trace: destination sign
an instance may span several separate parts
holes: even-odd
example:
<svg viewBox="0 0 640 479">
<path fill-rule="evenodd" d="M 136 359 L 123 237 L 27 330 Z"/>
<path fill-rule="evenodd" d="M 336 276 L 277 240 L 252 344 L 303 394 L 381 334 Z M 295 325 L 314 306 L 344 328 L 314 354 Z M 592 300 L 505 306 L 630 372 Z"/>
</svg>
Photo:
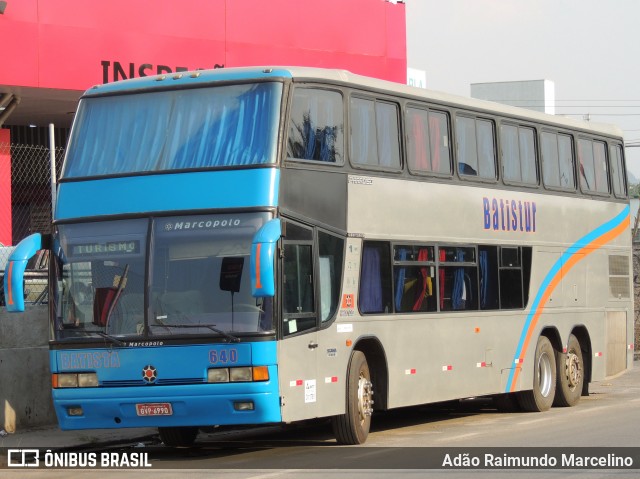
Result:
<svg viewBox="0 0 640 479">
<path fill-rule="evenodd" d="M 111 255 L 138 254 L 140 251 L 140 241 L 136 240 L 132 240 L 128 241 L 101 242 L 71 245 L 71 256 L 87 256 L 100 254 L 101 255 Z"/>
</svg>

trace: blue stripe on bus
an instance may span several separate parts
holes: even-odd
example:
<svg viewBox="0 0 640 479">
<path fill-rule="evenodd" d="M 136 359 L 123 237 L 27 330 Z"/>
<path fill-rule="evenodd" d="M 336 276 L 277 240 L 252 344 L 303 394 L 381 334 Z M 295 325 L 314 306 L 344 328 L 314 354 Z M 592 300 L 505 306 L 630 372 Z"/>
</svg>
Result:
<svg viewBox="0 0 640 479">
<path fill-rule="evenodd" d="M 276 207 L 278 203 L 279 169 L 274 168 L 257 168 L 254 169 L 188 172 L 127 177 L 98 179 L 83 181 L 64 182 L 59 185 L 55 220 L 62 220 L 86 217 L 168 211 L 180 211 L 206 209 L 243 208 L 260 206 Z"/>
<path fill-rule="evenodd" d="M 578 252 L 591 245 L 594 250 L 603 245 L 597 246 L 598 240 L 605 240 L 601 243 L 604 244 L 614 238 L 604 238 L 630 219 L 630 208 L 628 204 L 619 214 L 581 238 L 568 248 L 553 265 L 545 277 L 532 304 L 530 311 L 525 321 L 516 350 L 512 364 L 522 362 L 526 353 L 527 338 L 531 335 L 532 330 L 537 322 L 537 318 L 544 309 L 546 302 L 542 299 L 548 296 L 560 282 L 558 280 L 572 268 L 567 268 L 563 271 L 562 266 L 567 264 Z M 511 367 L 505 391 L 510 393 L 515 386 L 514 379 L 518 367 Z M 573 266 L 582 259 L 574 258 Z M 620 235 L 619 231 L 614 237 Z"/>
</svg>

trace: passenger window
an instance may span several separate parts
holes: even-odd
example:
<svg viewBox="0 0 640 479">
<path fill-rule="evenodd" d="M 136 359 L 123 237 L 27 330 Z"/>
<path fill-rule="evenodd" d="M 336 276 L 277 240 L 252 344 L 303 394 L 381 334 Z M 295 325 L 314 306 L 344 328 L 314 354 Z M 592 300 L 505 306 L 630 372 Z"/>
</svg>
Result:
<svg viewBox="0 0 640 479">
<path fill-rule="evenodd" d="M 435 253 L 435 248 L 431 246 L 403 245 L 395 245 L 394 250 L 394 303 L 396 312 L 424 312 L 437 310 L 437 291 Z"/>
<path fill-rule="evenodd" d="M 316 323 L 313 264 L 313 235 L 312 230 L 289 222 L 286 226 L 286 236 L 283 242 L 283 283 L 282 296 L 284 323 L 284 334 L 292 334 L 314 328 Z"/>
<path fill-rule="evenodd" d="M 475 248 L 447 246 L 439 248 L 439 298 L 441 311 L 462 310 L 473 310 L 478 309 L 478 284 L 476 254 Z"/>
<path fill-rule="evenodd" d="M 505 125 L 503 124 L 500 129 L 501 135 L 502 161 L 504 179 L 513 182 L 521 182 L 521 177 L 519 155 L 519 147 L 517 127 L 512 125 Z"/>
<path fill-rule="evenodd" d="M 422 173 L 451 174 L 451 158 L 448 113 L 414 108 L 407 108 L 407 128 L 408 162 L 410 171 L 414 173 Z"/>
<path fill-rule="evenodd" d="M 534 138 L 535 134 L 532 128 L 521 127 L 513 125 L 501 125 L 501 134 L 502 159 L 504 179 L 508 182 L 520 183 L 534 185 L 538 184 L 536 161 L 535 141 Z"/>
<path fill-rule="evenodd" d="M 627 191 L 625 177 L 625 171 L 621 145 L 611 145 L 609 149 L 610 153 L 611 171 L 613 190 L 616 197 L 623 198 L 627 197 Z"/>
<path fill-rule="evenodd" d="M 302 313 L 314 313 L 312 261 L 311 245 L 285 244 L 284 249 L 285 264 L 284 271 L 284 292 L 283 297 L 284 311 L 285 315 L 296 315 Z"/>
<path fill-rule="evenodd" d="M 391 277 L 390 266 L 389 244 L 384 242 L 364 242 L 363 249 L 361 271 L 360 278 L 359 305 L 361 313 L 365 314 L 380 313 L 388 313 L 392 311 Z"/>
<path fill-rule="evenodd" d="M 567 135 L 559 134 L 557 139 L 558 148 L 559 180 L 559 186 L 563 188 L 574 189 L 576 188 L 575 172 L 575 163 L 573 151 L 573 145 L 572 138 Z"/>
<path fill-rule="evenodd" d="M 350 152 L 352 164 L 377 168 L 384 168 L 399 169 L 401 165 L 400 158 L 399 125 L 398 107 L 396 104 L 382 101 L 352 97 L 351 104 L 350 122 L 351 126 Z"/>
<path fill-rule="evenodd" d="M 389 257 L 389 243 L 368 241 L 364 243 L 361 270 L 359 304 L 361 313 L 418 313 L 423 312 L 516 309 L 523 309 L 527 304 L 531 270 L 531 248 L 516 246 L 503 247 L 483 245 L 477 246 L 394 244 L 392 250 L 392 258 Z"/>
<path fill-rule="evenodd" d="M 575 190 L 574 160 L 571 136 L 549 132 L 543 132 L 541 136 L 542 164 L 543 180 L 546 187 Z"/>
<path fill-rule="evenodd" d="M 458 170 L 459 174 L 467 176 L 478 176 L 478 159 L 476 145 L 476 140 L 475 119 L 464 117 L 456 117 L 457 148 L 458 160 Z"/>
<path fill-rule="evenodd" d="M 471 118 L 460 116 L 456 118 L 456 131 L 457 135 L 458 167 L 459 174 L 463 176 L 474 176 L 485 179 L 490 179 L 495 180 L 496 176 L 496 160 L 493 122 L 488 120 Z"/>
<path fill-rule="evenodd" d="M 525 247 L 511 247 L 479 246 L 479 269 L 480 283 L 479 287 L 480 309 L 485 310 L 508 309 L 523 309 L 527 304 L 528 296 L 531 254 L 531 248 Z"/>
<path fill-rule="evenodd" d="M 500 308 L 499 301 L 499 283 L 498 256 L 497 252 L 498 248 L 495 246 L 479 246 L 478 252 L 479 274 L 479 297 L 480 309 L 485 310 L 496 310 Z"/>
<path fill-rule="evenodd" d="M 477 120 L 478 146 L 479 174 L 481 178 L 490 179 L 496 179 L 496 159 L 493 122 L 486 120 Z"/>
<path fill-rule="evenodd" d="M 580 179 L 581 188 L 585 192 L 600 193 L 605 194 L 609 193 L 608 174 L 608 166 L 606 156 L 606 151 L 604 142 L 594 141 L 587 139 L 580 139 L 578 143 L 578 152 Z"/>
<path fill-rule="evenodd" d="M 342 164 L 344 156 L 344 138 L 343 101 L 342 96 L 339 92 L 308 88 L 299 88 L 295 90 L 292 106 L 287 147 L 287 158 L 317 161 Z"/>
<path fill-rule="evenodd" d="M 538 180 L 536 160 L 535 137 L 535 129 L 519 127 L 519 134 L 520 159 L 521 169 L 521 181 L 526 184 L 533 185 L 538 185 Z"/>
<path fill-rule="evenodd" d="M 524 307 L 523 283 L 521 253 L 521 249 L 516 247 L 500 247 L 500 309 L 516 309 Z"/>
<path fill-rule="evenodd" d="M 319 285 L 321 322 L 330 320 L 338 308 L 343 264 L 344 250 L 344 239 L 319 230 L 318 235 L 319 259 Z"/>
</svg>

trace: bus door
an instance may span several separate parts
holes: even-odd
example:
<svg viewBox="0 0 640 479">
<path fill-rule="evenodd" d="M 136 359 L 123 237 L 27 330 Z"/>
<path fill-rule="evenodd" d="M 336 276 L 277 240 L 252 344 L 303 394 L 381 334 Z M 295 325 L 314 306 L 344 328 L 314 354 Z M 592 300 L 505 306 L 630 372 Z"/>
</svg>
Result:
<svg viewBox="0 0 640 479">
<path fill-rule="evenodd" d="M 282 315 L 281 328 L 283 339 L 279 344 L 278 362 L 282 407 L 282 418 L 285 422 L 310 418 L 317 416 L 318 387 L 319 383 L 317 375 L 318 333 L 318 316 L 316 310 L 316 298 L 314 284 L 314 253 L 313 230 L 288 221 L 282 244 L 283 253 L 281 267 L 282 277 L 281 281 Z"/>
</svg>

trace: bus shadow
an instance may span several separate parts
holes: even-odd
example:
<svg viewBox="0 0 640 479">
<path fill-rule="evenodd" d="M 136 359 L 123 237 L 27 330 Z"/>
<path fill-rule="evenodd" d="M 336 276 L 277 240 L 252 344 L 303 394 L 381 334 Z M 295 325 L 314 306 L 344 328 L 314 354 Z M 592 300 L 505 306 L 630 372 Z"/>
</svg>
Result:
<svg viewBox="0 0 640 479">
<path fill-rule="evenodd" d="M 433 423 L 444 422 L 457 418 L 473 416 L 481 414 L 497 414 L 499 412 L 491 398 L 475 398 L 456 401 L 451 401 L 426 405 L 422 405 L 400 408 L 376 413 L 372 422 L 371 432 L 382 432 L 390 430 Z"/>
<path fill-rule="evenodd" d="M 278 450 L 279 463 L 286 457 L 295 462 L 313 458 L 313 451 L 319 452 L 318 448 L 323 449 L 344 447 L 336 444 L 329 419 L 303 421 L 292 425 L 258 427 L 242 429 L 233 429 L 217 428 L 200 433 L 195 444 L 188 448 L 172 448 L 163 446 L 159 441 L 148 449 L 152 459 L 158 463 L 189 460 L 194 462 L 188 467 L 196 467 L 197 461 L 214 461 L 217 467 L 233 468 L 254 467 L 256 463 L 265 468 L 269 463 L 274 450 Z M 498 412 L 491 399 L 482 398 L 402 408 L 374 413 L 371 430 L 372 433 L 439 422 L 482 414 L 494 414 Z"/>
</svg>

